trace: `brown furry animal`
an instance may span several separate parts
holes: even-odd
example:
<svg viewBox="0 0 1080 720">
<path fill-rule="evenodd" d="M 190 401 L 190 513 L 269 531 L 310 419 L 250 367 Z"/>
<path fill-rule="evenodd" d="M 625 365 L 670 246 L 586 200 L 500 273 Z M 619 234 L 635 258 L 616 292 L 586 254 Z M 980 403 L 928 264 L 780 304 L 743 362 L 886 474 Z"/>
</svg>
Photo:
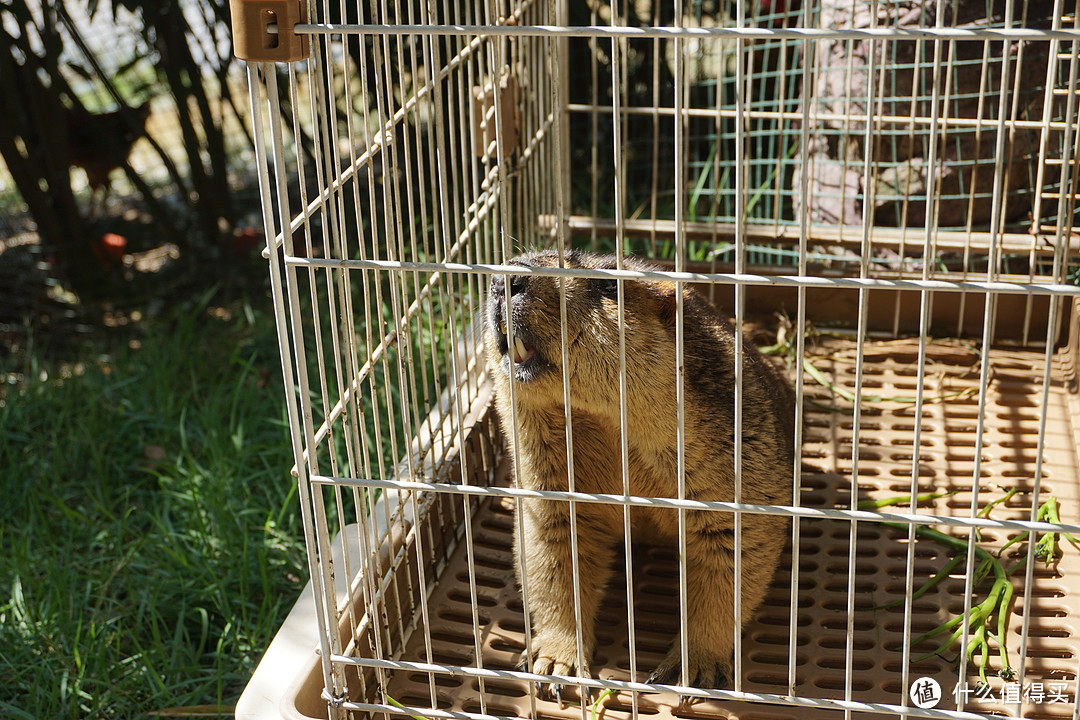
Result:
<svg viewBox="0 0 1080 720">
<path fill-rule="evenodd" d="M 496 386 L 496 406 L 510 443 L 517 439 L 515 483 L 524 489 L 566 491 L 568 487 L 559 279 L 518 274 L 509 278 L 513 309 L 507 314 L 505 277 L 493 276 L 486 315 L 485 340 L 488 365 Z M 534 625 L 532 671 L 542 674 L 587 674 L 595 645 L 595 619 L 617 549 L 623 541 L 623 509 L 616 505 L 578 503 L 576 508 L 584 666 L 578 660 L 570 536 L 570 509 L 566 501 L 522 500 L 516 518 L 525 535 L 522 547 L 515 532 L 515 554 L 524 559 L 528 599 Z M 677 497 L 676 388 L 676 283 L 645 280 L 624 282 L 630 493 L 639 496 Z M 623 494 L 619 400 L 619 336 L 615 279 L 565 279 L 575 491 Z M 734 391 L 735 331 L 702 296 L 684 286 L 685 420 L 686 498 L 693 500 L 728 501 L 734 500 Z M 690 511 L 686 515 L 688 591 L 688 681 L 698 687 L 721 687 L 729 680 L 734 641 L 734 515 L 728 512 Z M 794 421 L 792 393 L 786 379 L 747 342 L 743 343 L 742 503 L 783 504 L 790 502 Z M 745 513 L 742 522 L 742 620 L 749 620 L 765 595 L 786 539 L 785 517 Z M 673 545 L 678 543 L 678 521 L 674 509 L 634 508 L 630 514 L 633 540 Z M 670 685 L 682 682 L 679 637 L 649 680 Z M 569 251 L 564 265 L 573 268 L 615 268 L 615 258 Z M 516 257 L 510 264 L 536 268 L 559 266 L 557 253 L 543 252 Z M 651 271 L 653 266 L 627 257 L 624 268 Z M 510 373 L 513 369 L 515 413 L 511 412 Z"/>
<path fill-rule="evenodd" d="M 151 102 L 147 101 L 136 107 L 122 107 L 115 111 L 97 114 L 91 113 L 82 108 L 65 109 L 65 119 L 71 164 L 84 169 L 91 192 L 91 211 L 95 208 L 97 197 L 104 203 L 111 186 L 110 175 L 114 169 L 124 167 L 135 142 L 145 135 L 145 125 L 151 113 Z"/>
</svg>

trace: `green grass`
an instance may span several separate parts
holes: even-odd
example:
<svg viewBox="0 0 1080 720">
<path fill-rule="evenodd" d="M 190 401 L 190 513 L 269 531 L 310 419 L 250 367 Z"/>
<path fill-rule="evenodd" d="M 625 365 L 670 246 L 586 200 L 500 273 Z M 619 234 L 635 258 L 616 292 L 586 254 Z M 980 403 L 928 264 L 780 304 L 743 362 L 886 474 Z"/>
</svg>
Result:
<svg viewBox="0 0 1080 720">
<path fill-rule="evenodd" d="M 202 309 L 172 322 L 161 322 L 140 337 L 141 346 L 62 367 L 24 358 L 19 369 L 0 359 L 0 380 L 17 370 L 27 380 L 0 391 L 0 617 L 0 718 L 136 718 L 167 709 L 206 706 L 226 717 L 306 578 L 291 457 L 272 321 L 238 309 L 236 319 L 218 320 Z"/>
</svg>

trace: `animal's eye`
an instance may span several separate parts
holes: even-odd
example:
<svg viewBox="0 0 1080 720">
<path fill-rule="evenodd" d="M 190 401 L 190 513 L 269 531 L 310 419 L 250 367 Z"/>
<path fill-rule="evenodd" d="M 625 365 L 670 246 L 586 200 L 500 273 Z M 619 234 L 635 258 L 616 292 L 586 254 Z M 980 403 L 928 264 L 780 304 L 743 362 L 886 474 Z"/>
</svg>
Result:
<svg viewBox="0 0 1080 720">
<path fill-rule="evenodd" d="M 592 281 L 594 289 L 603 296 L 613 299 L 617 299 L 617 281 L 614 279 L 593 279 Z"/>
</svg>

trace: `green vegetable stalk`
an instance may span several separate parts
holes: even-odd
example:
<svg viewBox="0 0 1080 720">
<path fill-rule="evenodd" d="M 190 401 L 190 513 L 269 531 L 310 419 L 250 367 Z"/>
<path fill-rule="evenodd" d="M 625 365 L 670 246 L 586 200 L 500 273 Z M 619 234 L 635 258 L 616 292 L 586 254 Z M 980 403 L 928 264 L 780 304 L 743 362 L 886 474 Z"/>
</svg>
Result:
<svg viewBox="0 0 1080 720">
<path fill-rule="evenodd" d="M 915 659 L 917 662 L 942 653 L 968 631 L 969 641 L 966 649 L 969 661 L 974 662 L 974 653 L 979 652 L 978 666 L 981 683 L 988 684 L 986 673 L 990 656 L 990 640 L 997 645 L 1001 667 L 998 676 L 1008 680 L 1014 677 L 1006 645 L 1007 619 L 1015 588 L 1009 577 L 1026 562 L 1026 556 L 1007 570 L 999 560 L 1004 550 L 1028 538 L 1030 532 L 1023 533 L 1004 545 L 994 554 L 963 539 L 921 525 L 915 527 L 915 534 L 961 552 L 914 592 L 911 599 L 919 597 L 944 579 L 972 551 L 979 562 L 973 586 L 992 572 L 994 581 L 985 599 L 972 605 L 968 615 L 954 618 L 912 640 L 912 646 L 951 631 L 947 639 L 935 649 Z M 1073 544 L 1080 548 L 1080 543 L 1068 533 L 1049 532 L 1036 542 L 1035 557 L 1049 564 L 1057 554 L 1058 535 L 1063 535 Z M 1050 496 L 1038 508 L 1036 520 L 1060 524 L 1057 498 Z M 877 509 L 891 505 L 907 504 L 910 500 L 905 495 L 881 500 L 859 502 L 859 509 Z M 990 503 L 978 514 L 987 518 L 992 508 L 1006 501 L 1019 491 L 1011 489 L 1002 497 Z M 953 493 L 927 493 L 916 497 L 916 503 L 939 498 Z M 884 521 L 883 525 L 906 531 L 908 525 Z M 881 607 L 892 607 L 904 601 L 898 600 Z"/>
</svg>

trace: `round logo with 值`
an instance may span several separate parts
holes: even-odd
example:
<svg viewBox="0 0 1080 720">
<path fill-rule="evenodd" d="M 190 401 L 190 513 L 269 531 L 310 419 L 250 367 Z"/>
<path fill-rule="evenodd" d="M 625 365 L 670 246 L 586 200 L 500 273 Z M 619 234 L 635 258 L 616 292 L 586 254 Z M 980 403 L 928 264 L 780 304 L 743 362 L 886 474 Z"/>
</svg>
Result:
<svg viewBox="0 0 1080 720">
<path fill-rule="evenodd" d="M 942 697 L 941 692 L 941 688 L 938 682 L 932 678 L 926 677 L 922 677 L 915 680 L 912 684 L 909 691 L 909 696 L 913 704 L 917 707 L 923 709 L 935 707 L 940 701 Z"/>
</svg>

